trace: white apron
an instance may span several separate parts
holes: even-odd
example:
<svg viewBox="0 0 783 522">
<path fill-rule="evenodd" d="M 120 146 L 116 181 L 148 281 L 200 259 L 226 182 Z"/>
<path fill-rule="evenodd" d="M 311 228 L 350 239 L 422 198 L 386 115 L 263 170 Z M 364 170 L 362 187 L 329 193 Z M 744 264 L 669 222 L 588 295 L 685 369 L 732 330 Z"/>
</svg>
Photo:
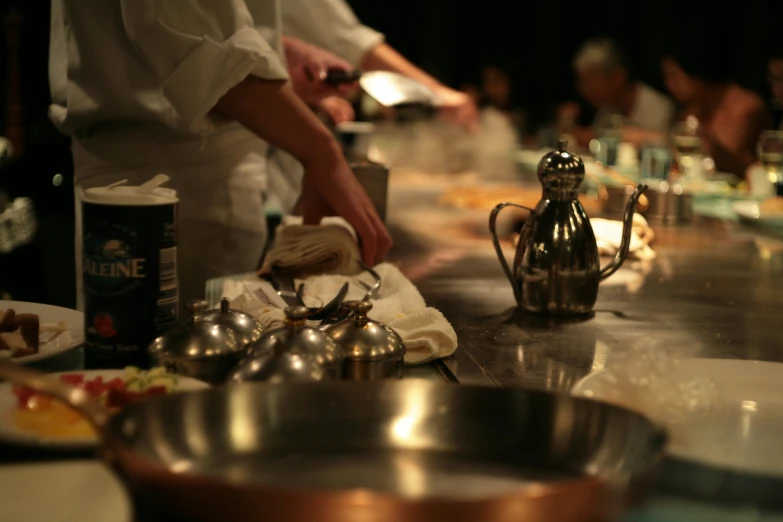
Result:
<svg viewBox="0 0 783 522">
<path fill-rule="evenodd" d="M 77 300 L 79 309 L 83 311 L 81 258 L 81 194 L 84 189 L 127 179 L 129 185 L 138 185 L 159 173 L 166 173 L 172 179 L 165 186 L 176 190 L 179 198 L 178 215 L 178 260 L 181 304 L 186 304 L 189 299 L 204 298 L 206 281 L 211 278 L 256 270 L 266 239 L 266 224 L 262 194 L 266 187 L 266 169 L 268 144 L 239 125 L 229 125 L 204 137 L 182 135 L 158 125 L 137 125 L 103 129 L 88 138 L 74 138 L 72 143 L 76 205 Z"/>
</svg>

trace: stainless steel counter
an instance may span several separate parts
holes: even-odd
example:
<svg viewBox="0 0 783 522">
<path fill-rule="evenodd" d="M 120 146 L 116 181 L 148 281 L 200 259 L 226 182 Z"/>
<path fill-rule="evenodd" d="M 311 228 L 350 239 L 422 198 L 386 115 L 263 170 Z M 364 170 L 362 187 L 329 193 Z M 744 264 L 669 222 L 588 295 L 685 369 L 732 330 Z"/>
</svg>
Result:
<svg viewBox="0 0 783 522">
<path fill-rule="evenodd" d="M 602 285 L 593 317 L 565 323 L 516 312 L 512 292 L 493 251 L 487 229 L 488 212 L 468 211 L 445 207 L 436 202 L 442 187 L 412 187 L 393 183 L 388 214 L 396 244 L 392 257 L 420 289 L 429 304 L 440 309 L 452 322 L 459 337 L 460 349 L 447 363 L 460 382 L 504 386 L 515 385 L 565 391 L 590 372 L 602 369 L 613 354 L 641 341 L 651 348 L 679 355 L 783 361 L 783 344 L 779 338 L 783 328 L 783 241 L 733 223 L 701 217 L 687 226 L 656 226 L 654 247 L 658 255 L 652 262 L 628 261 L 621 270 Z M 507 255 L 514 255 L 509 241 Z"/>
</svg>

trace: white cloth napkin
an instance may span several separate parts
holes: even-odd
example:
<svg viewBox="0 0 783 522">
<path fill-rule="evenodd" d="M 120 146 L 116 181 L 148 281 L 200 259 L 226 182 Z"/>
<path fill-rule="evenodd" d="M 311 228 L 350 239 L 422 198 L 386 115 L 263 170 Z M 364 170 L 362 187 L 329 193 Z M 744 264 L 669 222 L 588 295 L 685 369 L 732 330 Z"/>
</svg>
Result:
<svg viewBox="0 0 783 522">
<path fill-rule="evenodd" d="M 597 242 L 600 255 L 614 256 L 618 250 L 622 239 L 623 227 L 623 222 L 596 218 L 590 220 Z M 656 235 L 642 215 L 634 214 L 633 223 L 629 253 L 629 257 L 642 260 L 648 260 L 656 257 L 656 253 L 649 245 Z"/>
<path fill-rule="evenodd" d="M 274 243 L 265 257 L 260 273 L 268 273 L 274 268 L 295 275 L 324 274 L 354 275 L 362 270 L 357 262 L 361 257 L 356 235 L 353 229 L 344 219 L 337 217 L 329 217 L 323 218 L 320 225 L 303 225 L 301 216 L 285 216 L 276 231 Z"/>
<path fill-rule="evenodd" d="M 439 310 L 427 306 L 416 287 L 393 265 L 383 263 L 374 268 L 383 280 L 378 299 L 372 301 L 374 307 L 367 316 L 393 328 L 404 341 L 406 349 L 405 364 L 420 364 L 453 354 L 457 347 L 457 336 L 452 326 Z M 305 284 L 303 299 L 308 306 L 320 306 L 331 300 L 346 281 L 350 284 L 346 300 L 357 300 L 363 297 L 367 289 L 357 282 L 361 280 L 371 285 L 374 281 L 368 273 L 362 273 L 355 276 L 327 275 L 314 276 L 300 281 Z M 255 298 L 252 294 L 260 283 L 252 281 L 225 281 L 222 294 L 229 299 L 232 308 L 244 311 L 256 317 L 267 327 L 275 327 L 283 324 L 284 315 L 281 309 Z"/>
<path fill-rule="evenodd" d="M 19 247 L 30 243 L 35 237 L 37 231 L 38 225 L 31 199 L 23 197 L 15 199 L 7 208 L 0 209 L 0 254 L 6 254 Z"/>
</svg>

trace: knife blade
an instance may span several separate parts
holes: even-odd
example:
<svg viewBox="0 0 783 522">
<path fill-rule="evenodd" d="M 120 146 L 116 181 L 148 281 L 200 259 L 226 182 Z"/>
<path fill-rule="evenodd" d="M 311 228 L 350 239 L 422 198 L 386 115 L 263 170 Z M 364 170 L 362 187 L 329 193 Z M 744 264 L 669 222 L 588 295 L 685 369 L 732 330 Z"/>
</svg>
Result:
<svg viewBox="0 0 783 522">
<path fill-rule="evenodd" d="M 288 275 L 278 272 L 273 271 L 267 276 L 267 280 L 271 283 L 278 295 L 280 297 L 285 301 L 288 306 L 297 306 L 301 305 L 297 295 L 294 279 Z"/>
</svg>

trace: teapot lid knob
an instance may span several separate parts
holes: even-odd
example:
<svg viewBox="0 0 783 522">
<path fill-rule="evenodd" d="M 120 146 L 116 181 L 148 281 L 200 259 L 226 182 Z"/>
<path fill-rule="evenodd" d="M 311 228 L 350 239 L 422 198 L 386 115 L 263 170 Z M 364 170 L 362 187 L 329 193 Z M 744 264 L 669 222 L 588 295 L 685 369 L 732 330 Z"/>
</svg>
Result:
<svg viewBox="0 0 783 522">
<path fill-rule="evenodd" d="M 373 307 L 372 303 L 368 301 L 364 300 L 360 301 L 350 301 L 344 304 L 356 313 L 358 317 L 365 317 Z"/>
<path fill-rule="evenodd" d="M 558 150 L 547 153 L 540 161 L 537 172 L 539 180 L 545 190 L 550 192 L 550 197 L 569 200 L 577 197 L 577 191 L 585 175 L 585 167 L 581 157 L 567 150 L 568 142 L 564 139 L 560 139 L 558 143 Z"/>
<path fill-rule="evenodd" d="M 284 309 L 286 317 L 286 323 L 292 326 L 296 325 L 303 324 L 309 315 L 309 309 L 304 306 L 290 306 Z"/>
<path fill-rule="evenodd" d="M 227 313 L 229 310 L 229 302 L 228 298 L 224 297 L 222 297 L 220 303 L 220 312 L 223 313 Z"/>
</svg>

